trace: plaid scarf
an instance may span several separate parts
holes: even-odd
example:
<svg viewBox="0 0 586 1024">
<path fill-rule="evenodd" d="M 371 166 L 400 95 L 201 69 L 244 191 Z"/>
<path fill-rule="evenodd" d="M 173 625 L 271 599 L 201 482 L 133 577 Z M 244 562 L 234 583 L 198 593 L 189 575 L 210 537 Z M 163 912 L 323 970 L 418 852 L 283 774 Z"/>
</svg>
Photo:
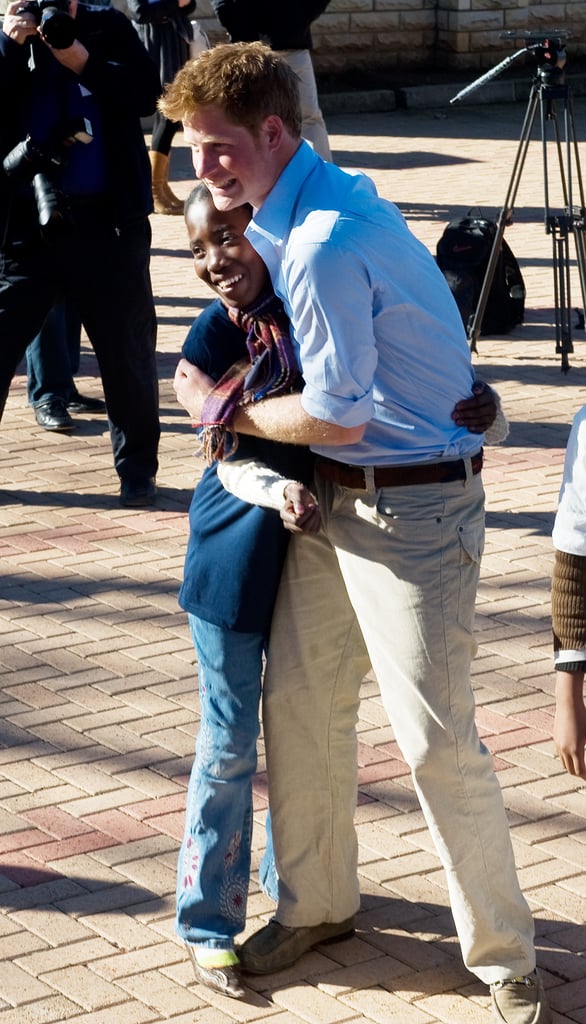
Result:
<svg viewBox="0 0 586 1024">
<path fill-rule="evenodd" d="M 272 291 L 263 293 L 255 304 L 241 310 L 228 308 L 228 314 L 231 321 L 246 332 L 247 356 L 231 366 L 216 384 L 204 402 L 200 419 L 202 452 L 208 464 L 222 460 L 235 453 L 238 446 L 238 437 L 232 425 L 235 412 L 239 406 L 258 401 L 269 395 L 274 396 L 292 390 L 301 378 L 289 330 L 289 322 L 281 302 Z"/>
</svg>

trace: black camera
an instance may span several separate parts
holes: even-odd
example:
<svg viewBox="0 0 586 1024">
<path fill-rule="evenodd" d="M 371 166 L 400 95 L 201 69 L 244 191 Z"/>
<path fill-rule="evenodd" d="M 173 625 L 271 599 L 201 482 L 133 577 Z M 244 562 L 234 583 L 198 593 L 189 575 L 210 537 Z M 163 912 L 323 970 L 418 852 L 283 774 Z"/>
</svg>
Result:
<svg viewBox="0 0 586 1024">
<path fill-rule="evenodd" d="M 65 49 L 72 45 L 76 37 L 75 19 L 69 15 L 69 0 L 27 0 L 16 13 L 30 13 L 34 18 L 48 44 L 55 49 Z"/>
<path fill-rule="evenodd" d="M 27 137 L 11 150 L 3 161 L 3 168 L 7 176 L 19 181 L 31 181 L 36 173 L 49 174 L 56 172 L 64 164 L 64 153 L 56 150 L 49 150 L 36 144 L 28 134 Z"/>
<path fill-rule="evenodd" d="M 66 162 L 68 147 L 77 142 L 89 143 L 93 137 L 91 124 L 86 118 L 80 118 L 63 130 L 60 143 L 55 146 L 42 146 L 34 142 L 30 135 L 15 146 L 3 160 L 3 168 L 6 175 L 17 182 L 31 182 L 37 207 L 39 224 L 44 237 L 49 241 L 53 240 L 55 233 L 72 226 L 71 212 L 65 196 L 54 179 Z"/>
</svg>

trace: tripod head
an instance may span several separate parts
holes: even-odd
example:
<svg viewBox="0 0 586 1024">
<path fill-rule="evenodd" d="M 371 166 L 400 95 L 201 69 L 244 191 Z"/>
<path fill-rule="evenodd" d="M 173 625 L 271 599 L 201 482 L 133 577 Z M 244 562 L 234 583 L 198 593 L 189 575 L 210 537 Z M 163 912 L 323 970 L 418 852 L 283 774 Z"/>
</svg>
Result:
<svg viewBox="0 0 586 1024">
<path fill-rule="evenodd" d="M 450 100 L 451 105 L 457 102 L 501 73 L 514 62 L 525 54 L 535 55 L 538 64 L 537 75 L 544 85 L 563 82 L 564 69 L 566 62 L 565 40 L 571 35 L 567 30 L 553 30 L 550 34 L 539 33 L 508 31 L 500 34 L 500 38 L 508 39 L 517 42 L 525 41 L 523 46 L 462 90 Z"/>
<path fill-rule="evenodd" d="M 537 60 L 537 76 L 546 84 L 551 80 L 560 81 L 567 58 L 565 42 L 571 33 L 564 31 L 554 31 L 548 35 L 528 33 L 523 34 L 527 40 L 526 51 L 534 55 Z M 502 38 L 515 38 L 517 33 L 511 32 L 502 33 Z"/>
</svg>

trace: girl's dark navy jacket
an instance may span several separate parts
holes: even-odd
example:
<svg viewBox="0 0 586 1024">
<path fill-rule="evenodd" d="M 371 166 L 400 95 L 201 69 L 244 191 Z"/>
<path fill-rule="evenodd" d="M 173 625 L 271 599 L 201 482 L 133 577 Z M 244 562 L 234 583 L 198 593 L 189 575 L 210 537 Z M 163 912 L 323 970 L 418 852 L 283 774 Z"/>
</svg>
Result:
<svg viewBox="0 0 586 1024">
<path fill-rule="evenodd" d="M 185 611 L 221 627 L 242 632 L 256 632 L 268 635 L 273 608 L 290 534 L 284 527 L 277 511 L 248 504 L 225 490 L 218 477 L 215 464 L 206 468 L 194 492 L 189 514 L 190 531 L 179 603 Z M 183 356 L 216 380 L 235 362 L 245 354 L 245 334 L 231 322 L 222 303 L 217 299 L 202 312 L 192 326 L 183 348 Z M 257 459 L 291 479 L 311 485 L 313 457 L 306 448 L 240 435 L 236 459 Z"/>
</svg>

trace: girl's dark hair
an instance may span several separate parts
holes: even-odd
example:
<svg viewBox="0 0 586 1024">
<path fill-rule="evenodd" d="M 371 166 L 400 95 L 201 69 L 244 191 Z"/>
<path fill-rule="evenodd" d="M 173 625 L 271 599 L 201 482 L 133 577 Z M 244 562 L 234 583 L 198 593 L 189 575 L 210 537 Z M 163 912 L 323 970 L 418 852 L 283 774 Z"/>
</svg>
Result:
<svg viewBox="0 0 586 1024">
<path fill-rule="evenodd" d="M 213 205 L 213 198 L 210 191 L 203 181 L 198 181 L 193 188 L 187 197 L 184 204 L 184 215 L 187 215 L 189 209 L 193 206 L 200 202 L 207 202 Z M 242 204 L 242 208 L 247 210 L 251 218 L 252 216 L 252 206 L 249 204 Z"/>
</svg>

